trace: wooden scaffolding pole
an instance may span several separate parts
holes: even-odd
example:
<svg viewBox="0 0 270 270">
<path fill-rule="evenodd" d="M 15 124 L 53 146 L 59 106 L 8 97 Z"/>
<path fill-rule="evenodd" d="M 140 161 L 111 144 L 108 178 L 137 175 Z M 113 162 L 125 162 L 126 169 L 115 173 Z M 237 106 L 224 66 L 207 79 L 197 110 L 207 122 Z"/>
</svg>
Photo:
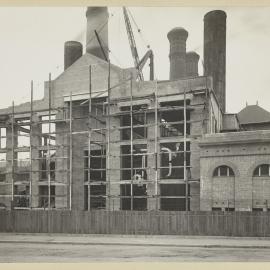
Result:
<svg viewBox="0 0 270 270">
<path fill-rule="evenodd" d="M 89 111 L 88 115 L 89 117 L 88 122 L 89 126 L 89 130 L 88 137 L 89 135 L 88 142 L 88 168 L 87 172 L 88 178 L 88 211 L 90 211 L 91 207 L 91 192 L 90 183 L 91 181 L 90 176 L 91 158 L 91 131 L 92 125 L 91 121 L 92 105 L 91 94 L 92 96 L 92 68 L 90 64 L 89 69 Z"/>
<path fill-rule="evenodd" d="M 12 154 L 11 161 L 12 165 L 11 163 L 12 168 L 11 173 L 11 179 L 12 183 L 11 190 L 11 203 L 12 209 L 14 206 L 14 100 L 12 103 L 12 116 L 11 131 L 12 147 L 11 145 L 12 151 L 11 156 Z"/>
<path fill-rule="evenodd" d="M 46 166 L 48 178 L 48 209 L 51 209 L 51 180 L 50 163 L 51 159 L 50 158 L 50 154 L 51 134 L 51 73 L 49 73 L 49 137 L 47 143 L 47 166 Z"/>
<path fill-rule="evenodd" d="M 110 116 L 110 109 L 111 103 L 110 98 L 111 100 L 110 94 L 111 96 L 110 89 L 110 68 L 110 61 L 108 61 L 108 103 L 108 110 L 107 108 L 108 118 L 107 135 L 107 154 L 106 152 L 107 158 L 107 171 L 108 189 L 108 207 L 110 211 L 111 200 L 110 202 L 111 198 L 110 189 L 111 189 L 110 185 L 110 123 L 111 125 Z"/>
<path fill-rule="evenodd" d="M 158 96 L 157 81 L 155 81 L 155 144 L 154 142 L 155 146 L 154 152 L 155 154 L 155 188 L 156 206 L 156 210 L 158 210 Z"/>
<path fill-rule="evenodd" d="M 188 192 L 189 190 L 187 174 L 186 158 L 187 144 L 186 139 L 187 131 L 186 127 L 187 123 L 186 108 L 186 89 L 184 89 L 184 112 L 183 110 L 184 118 L 184 154 L 184 172 L 185 190 L 185 207 L 186 213 L 189 209 L 189 196 Z"/>
<path fill-rule="evenodd" d="M 70 93 L 70 99 L 69 116 L 69 133 L 70 137 L 69 142 L 69 209 L 72 210 L 72 176 L 73 178 L 72 162 L 73 148 L 72 150 L 73 144 L 72 146 L 73 141 L 72 129 L 72 93 Z"/>
<path fill-rule="evenodd" d="M 130 168 L 131 174 L 130 172 L 131 180 L 130 190 L 131 200 L 131 209 L 132 211 L 134 207 L 133 206 L 133 81 L 133 77 L 131 72 L 130 85 L 130 129 L 131 133 L 130 138 L 130 160 L 131 164 Z"/>
<path fill-rule="evenodd" d="M 29 207 L 32 208 L 32 182 L 33 178 L 32 173 L 33 167 L 32 160 L 33 158 L 32 151 L 33 137 L 32 139 L 33 133 L 33 128 L 32 130 L 33 122 L 33 79 L 31 82 L 31 93 L 30 110 L 30 172 L 29 177 L 30 175 L 29 192 Z"/>
</svg>

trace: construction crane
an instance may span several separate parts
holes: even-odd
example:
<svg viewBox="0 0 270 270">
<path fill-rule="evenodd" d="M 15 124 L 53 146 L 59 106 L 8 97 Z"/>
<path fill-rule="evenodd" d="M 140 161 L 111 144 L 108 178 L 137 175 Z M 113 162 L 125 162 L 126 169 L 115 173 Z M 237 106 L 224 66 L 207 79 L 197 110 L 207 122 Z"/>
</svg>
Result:
<svg viewBox="0 0 270 270">
<path fill-rule="evenodd" d="M 123 7 L 123 11 L 125 22 L 127 32 L 131 51 L 134 63 L 134 65 L 138 72 L 138 77 L 140 81 L 144 81 L 144 77 L 142 71 L 142 70 L 148 59 L 149 57 L 150 61 L 150 80 L 154 80 L 154 63 L 153 58 L 154 58 L 152 50 L 148 50 L 141 60 L 140 61 L 139 57 L 134 37 L 131 25 L 126 7 Z"/>
<path fill-rule="evenodd" d="M 154 57 L 153 52 L 152 50 L 148 50 L 139 63 L 137 67 L 137 69 L 142 75 L 142 70 L 148 59 L 149 57 L 150 62 L 149 67 L 150 65 L 150 80 L 154 80 Z"/>
</svg>

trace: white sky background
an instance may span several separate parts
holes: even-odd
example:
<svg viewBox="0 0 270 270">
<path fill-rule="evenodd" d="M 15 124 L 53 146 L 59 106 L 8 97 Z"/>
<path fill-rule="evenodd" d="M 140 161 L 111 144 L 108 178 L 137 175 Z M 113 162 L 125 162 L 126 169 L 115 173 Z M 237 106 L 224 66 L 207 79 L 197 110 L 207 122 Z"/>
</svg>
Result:
<svg viewBox="0 0 270 270">
<path fill-rule="evenodd" d="M 0 79 L 1 91 L 0 108 L 9 107 L 14 99 L 15 104 L 30 101 L 30 81 L 34 79 L 34 99 L 43 97 L 43 82 L 48 79 L 48 73 L 52 72 L 52 78 L 57 77 L 63 70 L 64 48 L 64 42 L 68 40 L 77 40 L 83 42 L 85 52 L 85 39 L 86 21 L 85 14 L 86 8 L 80 7 L 65 8 L 31 7 L 10 8 L 0 7 Z M 234 8 L 219 8 L 227 12 L 227 74 L 226 79 L 227 87 L 227 112 L 237 112 L 245 106 L 246 102 L 253 105 L 258 100 L 260 106 L 270 111 L 270 78 L 269 74 L 270 52 L 270 8 Z M 169 79 L 169 43 L 167 37 L 168 31 L 177 26 L 182 26 L 190 33 L 187 42 L 187 50 L 195 50 L 203 58 L 203 18 L 205 13 L 216 8 L 196 7 L 192 8 L 136 7 L 129 7 L 142 33 L 144 44 L 133 23 L 133 27 L 140 58 L 147 51 L 146 44 L 150 45 L 154 52 L 155 58 L 155 75 L 157 79 Z M 109 43 L 112 54 L 111 59 L 112 63 L 124 67 L 134 66 L 129 46 L 121 8 L 114 7 L 109 9 L 110 14 L 109 27 Z M 202 76 L 202 65 L 200 59 L 199 70 Z M 148 70 L 148 64 L 144 69 Z"/>
</svg>

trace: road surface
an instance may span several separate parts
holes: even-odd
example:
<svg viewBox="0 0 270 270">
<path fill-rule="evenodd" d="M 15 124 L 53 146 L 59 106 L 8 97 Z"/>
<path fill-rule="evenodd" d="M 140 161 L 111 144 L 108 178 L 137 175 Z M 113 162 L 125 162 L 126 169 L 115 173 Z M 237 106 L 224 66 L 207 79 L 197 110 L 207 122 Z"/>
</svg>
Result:
<svg viewBox="0 0 270 270">
<path fill-rule="evenodd" d="M 55 235 L 38 234 L 34 235 L 26 234 L 0 234 L 0 263 L 13 262 L 82 262 L 220 262 L 224 261 L 239 262 L 270 262 L 270 238 L 265 238 L 261 239 L 257 238 L 236 238 L 214 237 L 194 237 L 172 236 L 134 236 L 100 235 L 63 235 L 59 234 Z"/>
</svg>

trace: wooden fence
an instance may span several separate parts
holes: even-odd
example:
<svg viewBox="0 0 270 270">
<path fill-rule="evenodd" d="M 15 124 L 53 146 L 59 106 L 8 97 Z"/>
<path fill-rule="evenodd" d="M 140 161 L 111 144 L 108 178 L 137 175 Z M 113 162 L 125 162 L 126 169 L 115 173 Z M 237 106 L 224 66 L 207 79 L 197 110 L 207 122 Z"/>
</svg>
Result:
<svg viewBox="0 0 270 270">
<path fill-rule="evenodd" d="M 73 233 L 96 234 L 125 234 L 166 235 L 205 235 L 228 236 L 254 236 L 261 237 L 270 236 L 270 213 L 266 212 L 175 212 L 151 211 L 147 212 L 139 211 L 84 211 L 59 211 L 55 210 L 51 211 L 39 210 L 13 210 L 15 211 L 0 210 L 0 232 L 39 233 Z"/>
</svg>

